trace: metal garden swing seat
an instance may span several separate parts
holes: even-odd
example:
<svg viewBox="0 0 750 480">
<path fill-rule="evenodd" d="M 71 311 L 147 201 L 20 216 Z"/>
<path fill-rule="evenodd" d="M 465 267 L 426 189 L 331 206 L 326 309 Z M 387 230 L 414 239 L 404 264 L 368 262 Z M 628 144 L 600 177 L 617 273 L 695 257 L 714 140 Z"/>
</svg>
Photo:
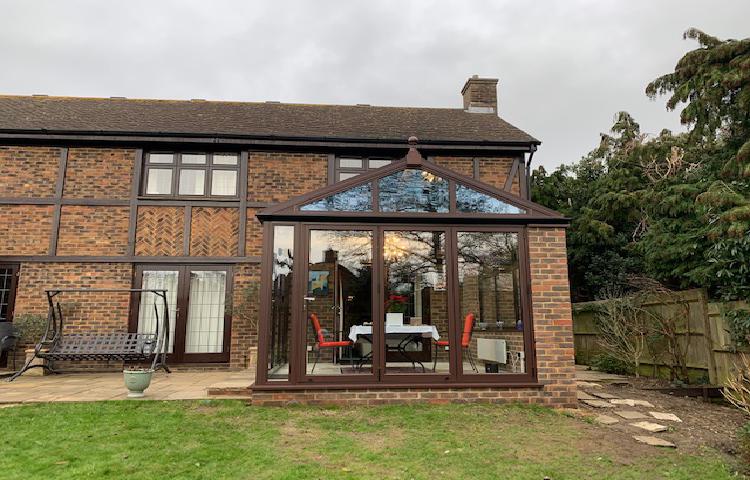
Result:
<svg viewBox="0 0 750 480">
<path fill-rule="evenodd" d="M 37 367 L 43 368 L 53 373 L 61 373 L 45 362 L 34 364 L 34 359 L 39 358 L 51 361 L 82 360 L 90 360 L 151 361 L 151 370 L 162 369 L 170 373 L 166 363 L 167 344 L 169 346 L 169 313 L 166 289 L 55 289 L 46 291 L 49 308 L 46 331 L 34 349 L 34 353 L 19 371 L 9 378 L 9 383 L 28 370 Z M 63 311 L 57 296 L 65 292 L 127 292 L 154 293 L 155 333 L 116 332 L 108 333 L 65 333 Z M 163 305 L 164 319 L 160 323 L 158 307 L 159 299 Z"/>
</svg>

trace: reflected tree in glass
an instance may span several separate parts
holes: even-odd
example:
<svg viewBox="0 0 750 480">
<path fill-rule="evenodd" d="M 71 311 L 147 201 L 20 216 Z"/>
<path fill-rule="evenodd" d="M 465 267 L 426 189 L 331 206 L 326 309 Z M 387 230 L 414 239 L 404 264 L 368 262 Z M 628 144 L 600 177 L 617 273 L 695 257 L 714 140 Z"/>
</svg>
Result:
<svg viewBox="0 0 750 480">
<path fill-rule="evenodd" d="M 518 214 L 525 214 L 525 210 L 519 208 L 506 202 L 463 185 L 458 184 L 456 187 L 456 205 L 459 212 L 472 213 Z"/>
<path fill-rule="evenodd" d="M 449 194 L 448 181 L 429 172 L 415 169 L 406 169 L 379 179 L 379 202 L 380 210 L 384 212 L 432 212 L 445 213 L 449 211 Z"/>
<path fill-rule="evenodd" d="M 372 212 L 372 200 L 371 187 L 370 182 L 345 191 L 337 193 L 302 206 L 299 210 L 306 211 L 338 211 L 361 212 Z"/>
</svg>

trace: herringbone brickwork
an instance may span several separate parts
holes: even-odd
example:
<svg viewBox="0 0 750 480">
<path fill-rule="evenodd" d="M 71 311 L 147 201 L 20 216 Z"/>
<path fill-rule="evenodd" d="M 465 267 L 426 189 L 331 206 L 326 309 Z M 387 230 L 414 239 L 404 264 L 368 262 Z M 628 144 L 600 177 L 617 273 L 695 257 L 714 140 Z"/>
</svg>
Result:
<svg viewBox="0 0 750 480">
<path fill-rule="evenodd" d="M 190 256 L 237 256 L 239 222 L 237 209 L 229 208 L 195 207 L 192 211 L 190 250 Z"/>
<path fill-rule="evenodd" d="M 178 256 L 183 255 L 184 207 L 156 207 L 146 206 L 138 208 L 137 220 L 135 254 L 141 256 Z"/>
</svg>

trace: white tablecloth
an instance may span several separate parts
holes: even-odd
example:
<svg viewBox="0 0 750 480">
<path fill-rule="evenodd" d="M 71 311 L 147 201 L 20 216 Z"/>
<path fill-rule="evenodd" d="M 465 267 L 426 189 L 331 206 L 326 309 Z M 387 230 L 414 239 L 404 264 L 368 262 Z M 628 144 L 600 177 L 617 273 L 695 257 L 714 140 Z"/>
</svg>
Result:
<svg viewBox="0 0 750 480">
<path fill-rule="evenodd" d="M 440 336 L 436 327 L 431 325 L 386 325 L 386 334 L 409 334 L 416 335 L 420 334 L 424 335 L 426 334 L 430 336 L 435 340 L 439 340 Z M 348 337 L 354 342 L 356 342 L 359 335 L 372 335 L 372 325 L 356 325 L 351 327 Z"/>
</svg>

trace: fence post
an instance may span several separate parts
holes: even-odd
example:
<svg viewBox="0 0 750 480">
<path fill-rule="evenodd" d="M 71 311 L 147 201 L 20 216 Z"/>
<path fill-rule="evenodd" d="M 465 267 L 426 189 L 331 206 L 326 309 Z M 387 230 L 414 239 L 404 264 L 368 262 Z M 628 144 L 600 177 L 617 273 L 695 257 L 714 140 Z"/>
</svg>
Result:
<svg viewBox="0 0 750 480">
<path fill-rule="evenodd" d="M 708 296 L 705 288 L 700 288 L 700 302 L 698 303 L 704 326 L 704 341 L 707 355 L 709 380 L 710 384 L 715 385 L 718 383 L 718 379 L 715 355 L 713 341 L 713 334 L 710 321 L 708 307 Z"/>
</svg>

